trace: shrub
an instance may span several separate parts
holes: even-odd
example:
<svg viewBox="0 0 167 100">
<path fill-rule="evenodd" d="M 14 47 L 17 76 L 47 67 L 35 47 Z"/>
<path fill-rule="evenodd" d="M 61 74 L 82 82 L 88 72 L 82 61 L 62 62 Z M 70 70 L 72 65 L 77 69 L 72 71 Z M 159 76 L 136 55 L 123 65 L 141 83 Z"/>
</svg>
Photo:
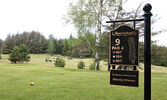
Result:
<svg viewBox="0 0 167 100">
<path fill-rule="evenodd" d="M 94 62 L 90 64 L 89 67 L 90 70 L 95 70 L 95 62 Z"/>
<path fill-rule="evenodd" d="M 55 63 L 54 63 L 56 67 L 64 67 L 65 65 L 65 61 L 61 58 L 60 57 L 56 58 L 56 59 Z"/>
<path fill-rule="evenodd" d="M 83 61 L 81 61 L 79 62 L 77 67 L 80 69 L 84 69 L 85 65 Z"/>
</svg>

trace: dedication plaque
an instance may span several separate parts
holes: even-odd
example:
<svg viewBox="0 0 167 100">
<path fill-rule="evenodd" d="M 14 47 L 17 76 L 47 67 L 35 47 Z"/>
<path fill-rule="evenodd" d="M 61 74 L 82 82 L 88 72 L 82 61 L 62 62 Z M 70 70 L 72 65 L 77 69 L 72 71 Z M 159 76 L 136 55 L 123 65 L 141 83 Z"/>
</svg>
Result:
<svg viewBox="0 0 167 100">
<path fill-rule="evenodd" d="M 138 81 L 139 77 L 139 71 L 135 71 L 121 70 L 110 70 L 110 84 L 115 85 L 129 86 L 134 87 L 138 87 L 139 79 Z"/>
</svg>

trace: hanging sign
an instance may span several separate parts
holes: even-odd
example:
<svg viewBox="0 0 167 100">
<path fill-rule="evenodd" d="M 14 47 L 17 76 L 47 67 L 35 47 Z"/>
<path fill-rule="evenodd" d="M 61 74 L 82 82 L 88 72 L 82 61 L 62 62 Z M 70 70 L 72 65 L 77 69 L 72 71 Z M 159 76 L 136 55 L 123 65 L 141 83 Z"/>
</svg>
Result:
<svg viewBox="0 0 167 100">
<path fill-rule="evenodd" d="M 109 52 L 109 61 L 110 65 L 122 65 L 137 66 L 139 64 L 138 49 L 139 34 L 138 30 L 134 30 L 134 29 L 126 25 L 122 25 L 115 29 L 116 30 L 111 31 L 110 35 Z"/>
</svg>

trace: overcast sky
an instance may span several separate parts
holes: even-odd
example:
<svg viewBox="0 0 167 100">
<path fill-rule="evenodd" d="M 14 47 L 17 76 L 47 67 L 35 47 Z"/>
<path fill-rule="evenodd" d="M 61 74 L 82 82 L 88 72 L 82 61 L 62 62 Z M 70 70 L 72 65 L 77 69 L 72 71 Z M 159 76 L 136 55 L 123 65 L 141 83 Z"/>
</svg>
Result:
<svg viewBox="0 0 167 100">
<path fill-rule="evenodd" d="M 63 15 L 67 13 L 68 6 L 69 2 L 74 0 L 0 0 L 0 39 L 5 39 L 7 35 L 7 34 L 11 33 L 12 34 L 21 33 L 25 31 L 31 32 L 32 30 L 41 32 L 47 38 L 49 34 L 53 34 L 56 38 L 65 38 L 69 37 L 72 32 L 75 37 L 76 35 L 76 31 L 73 25 L 67 24 L 66 25 L 63 19 L 62 20 Z M 153 6 L 153 8 L 151 12 L 154 14 L 158 14 L 158 16 L 162 18 L 154 25 L 155 29 L 155 30 L 164 29 L 166 28 L 167 24 L 167 14 L 165 10 L 167 9 L 166 3 L 165 0 L 128 0 L 127 5 L 126 3 L 125 9 L 136 9 L 136 8 L 141 1 L 143 1 L 143 5 L 144 4 L 148 2 Z M 151 39 L 157 39 L 159 40 L 158 44 L 166 45 L 167 47 L 167 40 L 166 42 L 167 33 L 163 33 Z"/>
</svg>

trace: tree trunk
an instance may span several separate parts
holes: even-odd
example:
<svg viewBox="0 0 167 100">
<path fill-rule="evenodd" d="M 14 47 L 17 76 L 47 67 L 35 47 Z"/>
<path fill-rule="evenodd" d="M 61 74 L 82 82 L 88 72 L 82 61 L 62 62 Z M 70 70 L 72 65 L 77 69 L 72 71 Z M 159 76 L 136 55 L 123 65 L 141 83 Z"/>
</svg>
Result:
<svg viewBox="0 0 167 100">
<path fill-rule="evenodd" d="M 100 41 L 101 30 L 102 18 L 102 6 L 103 0 L 100 0 L 100 9 L 98 13 L 98 23 L 97 28 L 96 41 L 96 45 L 98 48 Z M 99 55 L 98 51 L 96 51 L 95 58 L 95 70 L 99 70 Z"/>
</svg>

